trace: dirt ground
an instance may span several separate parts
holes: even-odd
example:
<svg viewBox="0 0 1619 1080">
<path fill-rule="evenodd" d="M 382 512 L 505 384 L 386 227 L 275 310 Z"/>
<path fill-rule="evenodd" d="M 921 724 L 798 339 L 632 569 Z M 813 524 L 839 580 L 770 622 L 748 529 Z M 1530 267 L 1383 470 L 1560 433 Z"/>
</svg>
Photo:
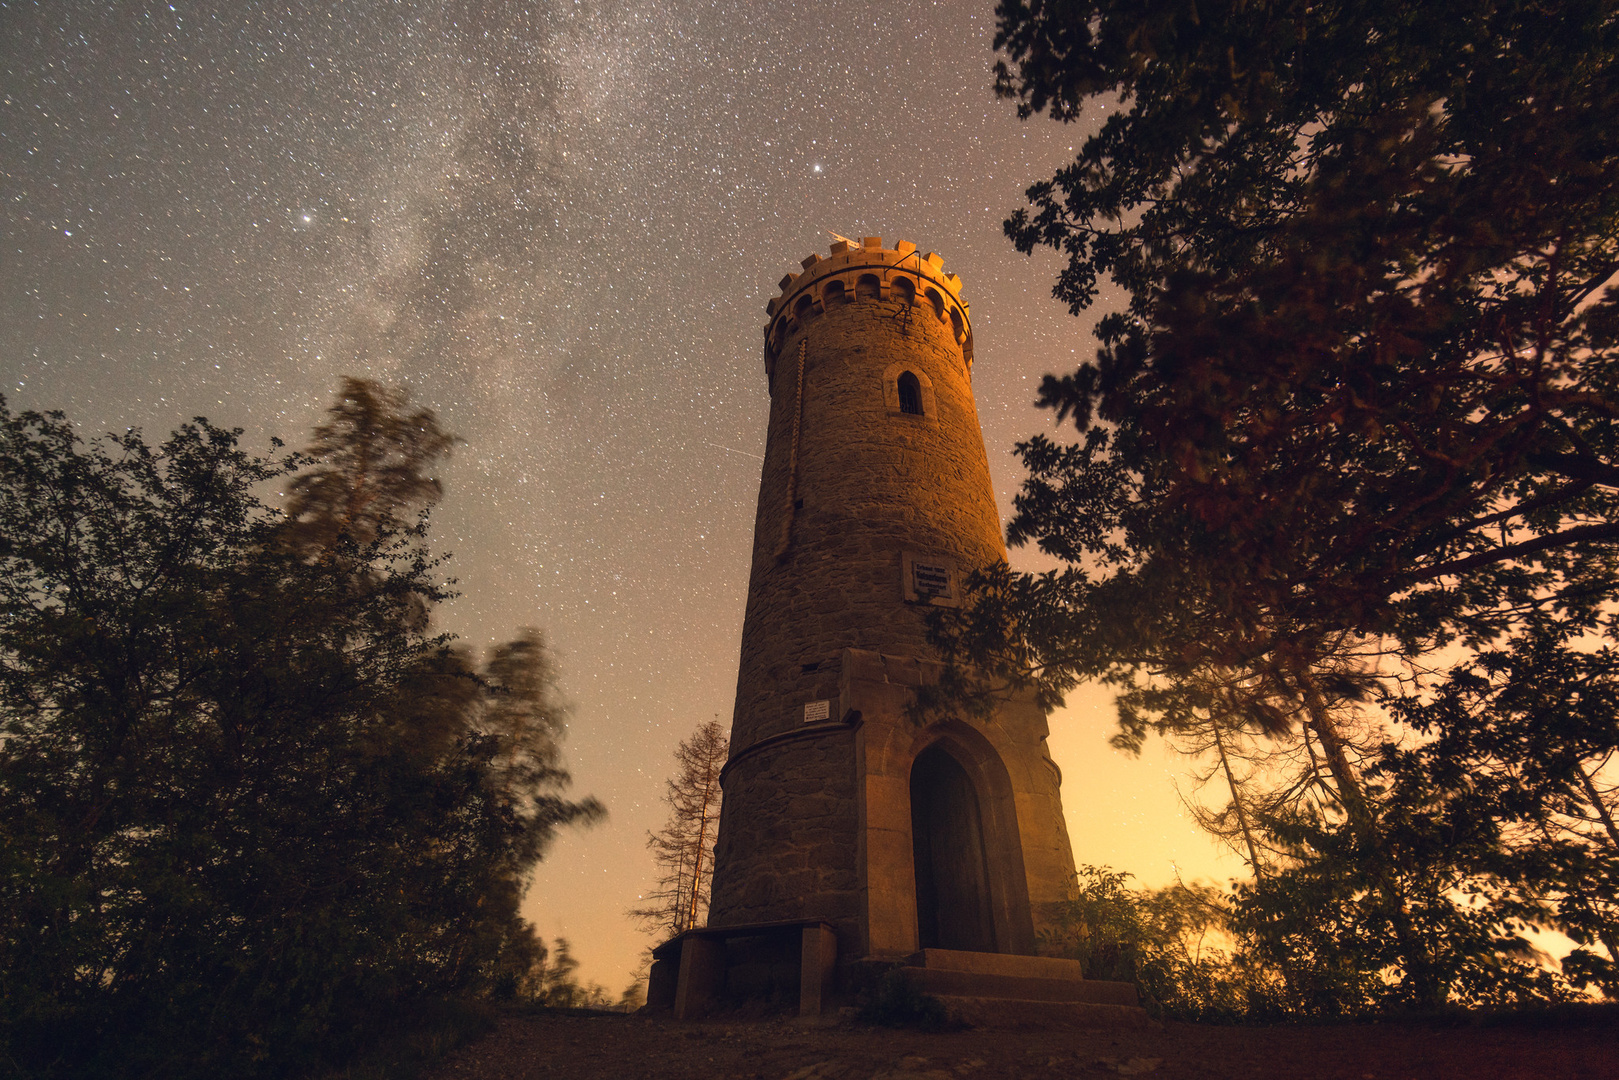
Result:
<svg viewBox="0 0 1619 1080">
<path fill-rule="evenodd" d="M 850 1022 L 813 1027 L 786 1020 L 688 1023 L 639 1016 L 538 1013 L 504 1016 L 493 1033 L 453 1053 L 426 1076 L 431 1080 L 637 1080 L 984 1080 L 1147 1076 L 1154 1080 L 1227 1077 L 1233 1080 L 1468 1080 L 1487 1077 L 1550 1080 L 1619 1080 L 1619 1029 L 1612 1017 L 1555 1025 L 1446 1026 L 1414 1023 L 1297 1027 L 1221 1027 L 1172 1022 L 1152 1029 L 1104 1031 L 960 1031 L 939 1033 L 875 1028 Z"/>
</svg>

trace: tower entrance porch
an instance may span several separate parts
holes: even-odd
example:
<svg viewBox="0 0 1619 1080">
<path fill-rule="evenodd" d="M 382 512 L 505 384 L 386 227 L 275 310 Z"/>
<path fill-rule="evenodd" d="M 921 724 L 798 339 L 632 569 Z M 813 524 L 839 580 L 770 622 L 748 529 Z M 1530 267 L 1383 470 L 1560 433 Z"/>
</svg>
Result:
<svg viewBox="0 0 1619 1080">
<path fill-rule="evenodd" d="M 855 955 L 897 962 L 925 948 L 1034 955 L 1045 909 L 1064 895 L 1073 872 L 1051 764 L 1043 752 L 1045 715 L 1032 700 L 1014 699 L 984 720 L 947 719 L 919 726 L 906 711 L 916 689 L 939 678 L 941 664 L 864 650 L 844 652 L 842 706 L 859 720 L 854 735 L 858 814 L 856 864 L 860 879 L 860 932 Z"/>
</svg>

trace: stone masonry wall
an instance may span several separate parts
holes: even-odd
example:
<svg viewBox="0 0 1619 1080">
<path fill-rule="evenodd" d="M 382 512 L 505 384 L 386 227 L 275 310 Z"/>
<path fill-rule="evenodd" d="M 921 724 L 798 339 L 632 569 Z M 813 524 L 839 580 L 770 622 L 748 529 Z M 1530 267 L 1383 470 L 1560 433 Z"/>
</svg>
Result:
<svg viewBox="0 0 1619 1080">
<path fill-rule="evenodd" d="M 776 305 L 767 347 L 772 412 L 760 496 L 710 918 L 713 926 L 816 916 L 840 923 L 840 939 L 859 911 L 853 735 L 835 714 L 824 724 L 804 724 L 805 703 L 839 697 L 840 655 L 850 647 L 921 658 L 933 655 L 925 639 L 924 606 L 903 600 L 902 555 L 907 551 L 955 560 L 961 577 L 1005 555 L 970 378 L 970 330 L 954 287 L 946 287 L 936 257 L 908 256 L 901 250 L 851 250 L 806 273 Z M 890 382 L 901 370 L 913 370 L 929 388 L 930 416 L 900 414 Z"/>
</svg>

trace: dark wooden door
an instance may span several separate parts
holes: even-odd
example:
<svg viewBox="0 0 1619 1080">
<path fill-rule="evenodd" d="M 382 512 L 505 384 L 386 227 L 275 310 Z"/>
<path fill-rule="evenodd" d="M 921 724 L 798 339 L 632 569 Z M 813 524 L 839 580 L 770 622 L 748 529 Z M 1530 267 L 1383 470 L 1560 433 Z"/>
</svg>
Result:
<svg viewBox="0 0 1619 1080">
<path fill-rule="evenodd" d="M 946 750 L 936 746 L 925 750 L 914 762 L 910 782 L 913 848 L 920 943 L 922 947 L 994 952 L 995 944 L 979 797 L 967 772 Z"/>
</svg>

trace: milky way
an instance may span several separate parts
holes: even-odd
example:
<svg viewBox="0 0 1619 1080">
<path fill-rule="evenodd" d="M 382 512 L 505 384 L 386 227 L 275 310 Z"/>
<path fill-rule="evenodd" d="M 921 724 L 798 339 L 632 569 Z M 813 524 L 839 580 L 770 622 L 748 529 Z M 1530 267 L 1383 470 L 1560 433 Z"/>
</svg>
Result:
<svg viewBox="0 0 1619 1080">
<path fill-rule="evenodd" d="M 765 304 L 782 274 L 837 233 L 911 240 L 961 274 L 975 320 L 975 388 L 1004 515 L 1019 475 L 1009 447 L 1048 422 L 1029 405 L 1041 373 L 1069 369 L 1094 349 L 1087 326 L 1049 298 L 1054 259 L 1020 257 L 999 232 L 1025 187 L 1071 158 L 1082 128 L 1018 120 L 991 92 L 993 18 L 988 3 L 614 3 L 234 3 L 0 4 L 0 390 L 16 408 L 62 408 L 88 432 L 139 426 L 156 436 L 195 414 L 245 429 L 248 446 L 303 439 L 344 373 L 408 383 L 466 441 L 444 475 L 449 494 L 434 523 L 462 592 L 443 622 L 479 646 L 539 625 L 556 645 L 575 712 L 567 751 L 579 785 L 610 805 L 609 825 L 563 841 L 542 866 L 526 908 L 545 934 L 571 933 L 590 976 L 621 986 L 644 944 L 620 917 L 651 874 L 641 841 L 663 816 L 657 799 L 674 743 L 703 718 L 730 715 L 767 400 L 760 347 Z M 1078 859 L 1123 864 L 1154 881 L 1172 858 L 1209 859 L 1199 839 L 1163 840 L 1179 827 L 1161 761 L 1109 764 L 1107 702 L 1097 697 L 1052 720 Z M 1148 867 L 1143 842 L 1167 852 Z"/>
</svg>

